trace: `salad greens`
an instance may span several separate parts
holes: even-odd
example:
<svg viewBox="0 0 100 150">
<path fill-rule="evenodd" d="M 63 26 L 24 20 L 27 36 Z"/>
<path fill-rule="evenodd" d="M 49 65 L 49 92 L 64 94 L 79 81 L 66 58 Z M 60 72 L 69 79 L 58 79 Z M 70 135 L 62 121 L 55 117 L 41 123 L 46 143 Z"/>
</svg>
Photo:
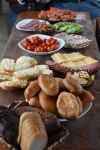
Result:
<svg viewBox="0 0 100 150">
<path fill-rule="evenodd" d="M 59 22 L 54 24 L 55 29 L 59 31 L 60 32 L 72 33 L 76 33 L 82 31 L 84 28 L 85 27 L 81 25 L 76 23 L 68 22 Z"/>
</svg>

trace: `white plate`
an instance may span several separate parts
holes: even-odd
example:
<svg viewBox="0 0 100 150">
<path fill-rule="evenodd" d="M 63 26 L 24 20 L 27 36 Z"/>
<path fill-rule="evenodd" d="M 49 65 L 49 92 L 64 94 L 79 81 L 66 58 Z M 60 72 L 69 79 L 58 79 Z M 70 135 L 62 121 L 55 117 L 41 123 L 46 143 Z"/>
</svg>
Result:
<svg viewBox="0 0 100 150">
<path fill-rule="evenodd" d="M 51 54 L 58 51 L 65 45 L 65 41 L 62 39 L 54 37 L 53 38 L 57 39 L 57 40 L 59 44 L 58 50 L 57 48 L 56 50 L 49 52 L 38 52 L 30 51 L 26 49 L 23 47 L 23 43 L 26 38 L 30 39 L 34 36 L 37 36 L 43 39 L 48 39 L 52 36 L 50 36 L 39 34 L 36 34 L 29 36 L 22 40 L 18 43 L 18 46 L 25 51 L 31 53 L 31 54 L 40 55 L 46 55 Z"/>
<path fill-rule="evenodd" d="M 44 22 L 44 20 L 34 19 L 25 19 L 23 20 L 22 20 L 16 24 L 16 28 L 20 30 L 27 31 L 34 31 L 36 30 L 23 29 L 20 27 L 26 25 L 28 23 L 33 20 L 39 20 L 40 22 Z M 46 24 L 50 24 L 47 20 L 46 23 Z"/>
<path fill-rule="evenodd" d="M 90 110 L 92 106 L 92 101 L 89 105 L 84 108 L 82 113 L 83 114 L 79 115 L 78 119 L 79 118 L 83 116 Z M 68 121 L 70 120 L 64 119 L 58 119 L 62 122 Z"/>
<path fill-rule="evenodd" d="M 55 36 L 54 37 L 62 38 L 63 40 L 65 40 L 65 46 L 64 46 L 65 48 L 70 48 L 70 49 L 82 49 L 82 48 L 88 47 L 92 41 L 92 40 L 89 40 L 88 38 L 80 35 L 76 35 L 76 34 L 67 34 L 68 33 L 62 32 L 62 33 L 55 34 Z M 88 40 L 89 43 L 88 43 L 85 45 L 83 44 L 85 42 L 83 41 L 83 43 L 81 42 L 81 43 L 79 43 L 79 47 L 75 47 L 74 46 L 72 47 L 68 45 L 70 43 L 70 41 L 72 42 L 72 41 L 74 41 L 72 45 L 76 44 L 75 42 L 78 40 L 82 41 L 81 40 Z M 78 46 L 78 43 L 77 43 L 77 46 Z M 80 44 L 83 46 L 80 46 Z M 69 42 L 69 43 L 68 42 Z M 83 44 L 83 45 L 82 44 Z"/>
</svg>

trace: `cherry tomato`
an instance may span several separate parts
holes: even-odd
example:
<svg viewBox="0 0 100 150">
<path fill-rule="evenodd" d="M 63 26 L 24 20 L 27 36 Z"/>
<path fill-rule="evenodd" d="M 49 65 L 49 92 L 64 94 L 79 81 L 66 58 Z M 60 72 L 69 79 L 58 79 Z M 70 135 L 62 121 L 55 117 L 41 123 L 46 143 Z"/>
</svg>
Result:
<svg viewBox="0 0 100 150">
<path fill-rule="evenodd" d="M 30 38 L 32 39 L 30 40 L 33 45 L 34 45 L 38 44 L 38 40 L 34 38 Z"/>
<path fill-rule="evenodd" d="M 23 41 L 26 42 L 30 43 L 30 40 L 27 38 Z"/>
<path fill-rule="evenodd" d="M 49 46 L 51 46 L 51 42 L 48 38 L 46 41 L 46 45 Z"/>
<path fill-rule="evenodd" d="M 44 53 L 45 52 L 47 52 L 47 48 L 49 47 L 45 46 L 43 48 Z"/>
<path fill-rule="evenodd" d="M 35 47 L 33 45 L 29 45 L 27 48 L 27 50 L 32 51 L 34 51 Z"/>
<path fill-rule="evenodd" d="M 30 43 L 26 41 L 23 42 L 23 47 L 26 48 L 30 45 Z"/>
<path fill-rule="evenodd" d="M 53 48 L 51 47 L 47 47 L 47 51 L 49 52 L 53 51 Z"/>
<path fill-rule="evenodd" d="M 37 46 L 39 47 L 36 47 L 34 51 L 37 52 L 43 52 L 43 47 L 41 46 Z"/>
<path fill-rule="evenodd" d="M 53 51 L 54 50 L 58 49 L 58 44 L 53 44 L 52 47 Z"/>
</svg>

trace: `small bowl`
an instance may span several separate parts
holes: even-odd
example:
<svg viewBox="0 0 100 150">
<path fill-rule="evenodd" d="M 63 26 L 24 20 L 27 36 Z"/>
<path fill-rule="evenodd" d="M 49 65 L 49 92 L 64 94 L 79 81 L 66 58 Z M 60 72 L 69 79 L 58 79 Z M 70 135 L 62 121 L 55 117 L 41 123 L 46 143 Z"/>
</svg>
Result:
<svg viewBox="0 0 100 150">
<path fill-rule="evenodd" d="M 55 32 L 55 27 L 53 25 L 49 24 L 39 24 L 41 25 L 37 25 L 35 30 L 36 32 L 36 33 L 48 35 L 53 35 Z"/>
<path fill-rule="evenodd" d="M 84 85 L 81 86 L 86 90 L 89 90 L 92 86 L 94 83 L 94 81 L 90 82 L 88 84 Z"/>
</svg>

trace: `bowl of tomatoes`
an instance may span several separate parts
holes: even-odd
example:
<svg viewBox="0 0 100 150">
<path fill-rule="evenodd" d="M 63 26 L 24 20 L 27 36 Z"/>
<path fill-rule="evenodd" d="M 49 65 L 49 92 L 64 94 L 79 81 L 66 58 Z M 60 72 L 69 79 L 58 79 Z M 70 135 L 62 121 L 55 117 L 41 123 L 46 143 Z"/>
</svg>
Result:
<svg viewBox="0 0 100 150">
<path fill-rule="evenodd" d="M 51 54 L 58 51 L 65 45 L 65 41 L 63 39 L 57 38 L 51 36 L 40 34 L 34 34 L 36 35 L 32 35 L 27 37 L 19 42 L 18 45 L 22 50 L 23 48 L 23 50 L 36 55 L 46 55 Z"/>
</svg>

